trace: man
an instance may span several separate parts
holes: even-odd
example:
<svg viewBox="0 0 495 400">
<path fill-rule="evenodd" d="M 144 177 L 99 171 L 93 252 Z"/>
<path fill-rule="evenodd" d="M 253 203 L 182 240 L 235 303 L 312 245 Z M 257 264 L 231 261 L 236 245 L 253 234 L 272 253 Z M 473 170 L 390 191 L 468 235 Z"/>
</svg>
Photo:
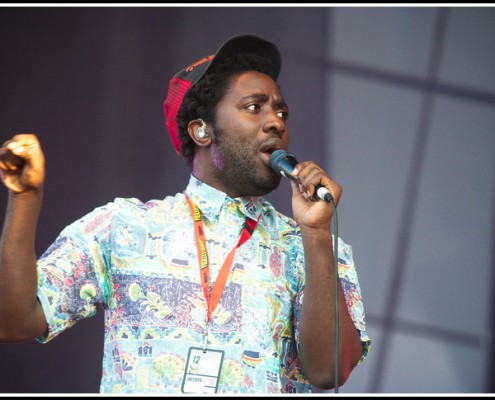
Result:
<svg viewBox="0 0 495 400">
<path fill-rule="evenodd" d="M 281 177 L 269 164 L 272 151 L 288 148 L 288 108 L 276 82 L 282 64 L 279 49 L 272 43 L 254 35 L 241 35 L 228 39 L 214 55 L 203 58 L 172 77 L 164 107 L 167 128 L 176 152 L 186 158 L 191 167 L 191 176 L 185 192 L 144 203 L 136 199 L 118 199 L 92 211 L 66 228 L 38 261 L 34 249 L 36 224 L 43 196 L 44 156 L 35 134 L 16 135 L 0 149 L 0 167 L 4 184 L 10 191 L 5 223 L 0 244 L 0 340 L 4 342 L 49 341 L 82 318 L 94 315 L 100 304 L 105 310 L 105 340 L 101 391 L 126 393 L 311 392 L 311 385 L 328 390 L 335 385 L 336 367 L 339 386 L 344 383 L 355 366 L 366 356 L 369 347 L 359 286 L 350 247 L 339 238 L 339 322 L 339 365 L 335 365 L 334 255 L 330 223 L 334 210 L 330 204 L 315 197 L 315 187 L 324 186 L 338 203 L 342 188 L 312 161 L 299 163 L 293 172 L 298 182 L 291 180 L 293 219 L 280 214 L 262 197 L 278 187 Z"/>
</svg>

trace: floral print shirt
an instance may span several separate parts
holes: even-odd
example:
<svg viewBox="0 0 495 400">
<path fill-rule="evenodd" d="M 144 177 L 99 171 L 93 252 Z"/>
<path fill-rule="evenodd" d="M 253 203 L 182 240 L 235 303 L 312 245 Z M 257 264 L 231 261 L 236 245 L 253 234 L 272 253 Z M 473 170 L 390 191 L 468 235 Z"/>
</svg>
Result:
<svg viewBox="0 0 495 400">
<path fill-rule="evenodd" d="M 47 342 L 81 319 L 94 315 L 100 305 L 105 313 L 103 368 L 100 393 L 181 393 L 188 350 L 203 344 L 207 325 L 206 307 L 199 276 L 198 257 L 192 217 L 183 192 L 160 200 L 154 200 L 144 203 L 136 199 L 119 198 L 91 212 L 65 228 L 38 261 L 38 297 L 44 310 L 49 327 L 48 333 L 37 341 Z M 246 217 L 260 220 L 250 239 L 237 249 L 230 273 L 219 303 L 212 315 L 208 330 L 208 347 L 225 351 L 218 386 L 218 393 L 268 393 L 311 392 L 311 386 L 305 379 L 298 359 L 299 322 L 305 282 L 304 254 L 299 228 L 293 220 L 277 212 L 269 202 L 259 197 L 234 199 L 191 176 L 185 192 L 202 212 L 210 267 L 210 283 L 214 281 L 229 251 L 236 245 Z M 370 341 L 366 331 L 362 299 L 352 255 L 352 248 L 338 238 L 339 277 L 344 290 L 347 308 L 360 334 L 363 345 L 362 361 L 367 353 Z"/>
</svg>

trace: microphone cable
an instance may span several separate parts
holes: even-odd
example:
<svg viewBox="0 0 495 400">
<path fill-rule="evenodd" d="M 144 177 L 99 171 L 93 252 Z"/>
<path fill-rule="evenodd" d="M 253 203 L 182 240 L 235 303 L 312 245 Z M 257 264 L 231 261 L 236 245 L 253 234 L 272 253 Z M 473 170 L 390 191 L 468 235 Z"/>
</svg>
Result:
<svg viewBox="0 0 495 400">
<path fill-rule="evenodd" d="M 338 288 L 338 242 L 339 238 L 338 233 L 338 222 L 337 209 L 332 196 L 330 200 L 334 213 L 333 218 L 333 234 L 335 239 L 333 240 L 334 276 L 334 313 L 335 323 L 334 364 L 334 384 L 334 392 L 339 394 L 339 311 Z"/>
</svg>

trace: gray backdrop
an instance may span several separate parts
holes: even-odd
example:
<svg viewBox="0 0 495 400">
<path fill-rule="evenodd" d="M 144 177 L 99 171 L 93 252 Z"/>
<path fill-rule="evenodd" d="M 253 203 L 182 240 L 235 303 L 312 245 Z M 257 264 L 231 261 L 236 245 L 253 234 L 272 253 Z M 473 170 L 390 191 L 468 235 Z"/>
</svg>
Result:
<svg viewBox="0 0 495 400">
<path fill-rule="evenodd" d="M 494 266 L 495 112 L 495 9 L 488 7 L 329 7 L 325 6 L 299 7 L 216 7 L 121 7 L 0 7 L 0 142 L 16 133 L 34 132 L 39 136 L 47 158 L 46 194 L 38 229 L 37 251 L 40 256 L 65 225 L 116 197 L 161 198 L 184 189 L 189 173 L 186 163 L 175 155 L 163 124 L 162 107 L 170 77 L 187 64 L 214 51 L 230 35 L 252 32 L 277 42 L 284 58 L 280 82 L 290 109 L 291 149 L 300 160 L 312 159 L 320 163 L 345 190 L 338 208 L 339 235 L 353 246 L 372 345 L 368 358 L 354 372 L 340 393 L 469 393 L 494 392 L 493 342 Z M 48 344 L 0 344 L 0 393 L 77 393 L 98 392 L 101 369 L 103 323 L 102 313 L 83 321 Z M 284 213 L 290 214 L 290 188 L 287 181 L 268 198 Z M 6 202 L 6 189 L 0 191 L 2 220 Z"/>
</svg>

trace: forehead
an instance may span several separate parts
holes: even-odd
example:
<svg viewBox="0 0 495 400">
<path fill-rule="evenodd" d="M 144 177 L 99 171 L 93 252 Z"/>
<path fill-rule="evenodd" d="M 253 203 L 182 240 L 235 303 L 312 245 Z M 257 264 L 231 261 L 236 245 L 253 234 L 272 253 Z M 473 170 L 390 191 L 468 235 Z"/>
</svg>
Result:
<svg viewBox="0 0 495 400">
<path fill-rule="evenodd" d="M 282 96 L 280 88 L 276 82 L 269 76 L 263 73 L 256 71 L 247 71 L 235 75 L 231 78 L 228 89 L 223 99 L 228 99 L 233 100 L 237 98 L 241 98 L 257 94 L 262 94 L 282 100 Z"/>
</svg>

